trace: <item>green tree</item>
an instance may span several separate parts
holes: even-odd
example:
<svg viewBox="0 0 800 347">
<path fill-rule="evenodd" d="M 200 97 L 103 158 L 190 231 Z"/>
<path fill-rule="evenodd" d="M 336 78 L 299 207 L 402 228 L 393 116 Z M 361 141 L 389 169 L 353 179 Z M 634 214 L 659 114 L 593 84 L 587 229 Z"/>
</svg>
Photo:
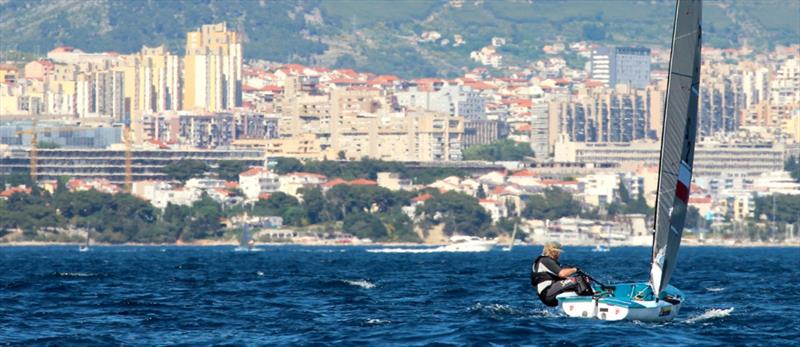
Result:
<svg viewBox="0 0 800 347">
<path fill-rule="evenodd" d="M 503 161 L 519 161 L 534 155 L 529 143 L 517 143 L 511 140 L 505 139 L 489 144 L 471 146 L 465 150 L 463 156 L 465 160 Z"/>
<path fill-rule="evenodd" d="M 800 182 L 800 160 L 793 155 L 791 155 L 786 161 L 784 165 L 784 170 L 790 173 L 790 174 L 796 181 Z"/>
<path fill-rule="evenodd" d="M 240 173 L 245 171 L 250 167 L 245 161 L 229 160 L 225 161 L 220 161 L 217 168 L 216 172 L 218 178 L 228 181 L 238 181 Z"/>
<path fill-rule="evenodd" d="M 482 183 L 478 188 L 476 192 L 476 198 L 479 199 L 484 199 L 486 198 L 486 194 L 484 190 Z"/>
<path fill-rule="evenodd" d="M 378 217 L 368 213 L 359 212 L 357 213 L 351 213 L 344 218 L 343 225 L 344 231 L 352 234 L 359 238 L 368 238 L 374 240 L 378 240 L 386 238 L 388 235 L 386 228 Z"/>
<path fill-rule="evenodd" d="M 304 167 L 302 162 L 295 158 L 281 158 L 275 158 L 276 165 L 275 163 L 274 170 L 275 172 L 282 175 L 287 173 L 304 171 Z"/>
<path fill-rule="evenodd" d="M 427 224 L 437 224 L 444 223 L 444 231 L 449 235 L 456 233 L 467 235 L 476 235 L 480 236 L 486 233 L 491 225 L 491 216 L 479 205 L 478 200 L 471 196 L 461 193 L 451 191 L 441 194 L 436 194 L 425 202 L 422 207 L 417 210 L 418 216 L 422 217 L 423 222 Z"/>
<path fill-rule="evenodd" d="M 184 182 L 189 179 L 202 176 L 205 172 L 209 171 L 208 165 L 201 161 L 188 159 L 184 159 L 164 166 L 164 172 L 170 179 L 182 182 Z"/>
<path fill-rule="evenodd" d="M 325 207 L 326 201 L 320 188 L 313 188 L 311 189 L 303 189 L 301 192 L 303 197 L 302 208 L 306 211 L 308 222 L 311 224 L 315 224 L 329 220 L 329 214 L 326 212 Z"/>
<path fill-rule="evenodd" d="M 553 220 L 569 216 L 577 216 L 580 212 L 580 203 L 573 199 L 572 195 L 568 192 L 560 188 L 554 187 L 545 190 L 543 195 L 534 195 L 526 202 L 526 206 L 522 212 L 522 216 L 531 219 L 546 219 Z"/>
</svg>

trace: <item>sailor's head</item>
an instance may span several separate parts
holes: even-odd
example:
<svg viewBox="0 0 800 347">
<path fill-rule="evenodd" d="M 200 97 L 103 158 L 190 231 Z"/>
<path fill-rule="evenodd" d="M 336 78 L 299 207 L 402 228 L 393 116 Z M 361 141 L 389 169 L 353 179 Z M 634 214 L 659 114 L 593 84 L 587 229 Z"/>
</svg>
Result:
<svg viewBox="0 0 800 347">
<path fill-rule="evenodd" d="M 557 260 L 562 252 L 563 252 L 562 245 L 558 242 L 552 241 L 548 241 L 550 242 L 545 243 L 544 248 L 542 255 L 550 257 Z"/>
</svg>

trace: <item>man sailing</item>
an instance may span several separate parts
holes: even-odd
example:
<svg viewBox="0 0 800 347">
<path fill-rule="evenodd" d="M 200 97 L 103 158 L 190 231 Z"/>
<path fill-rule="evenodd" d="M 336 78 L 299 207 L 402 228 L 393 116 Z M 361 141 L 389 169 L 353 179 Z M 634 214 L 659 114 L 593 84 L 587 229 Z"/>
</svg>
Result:
<svg viewBox="0 0 800 347">
<path fill-rule="evenodd" d="M 558 261 L 560 255 L 563 251 L 561 244 L 557 242 L 546 242 L 542 255 L 536 258 L 532 266 L 531 279 L 531 283 L 536 290 L 540 299 L 545 305 L 553 307 L 558 305 L 557 295 L 568 292 L 574 292 L 578 295 L 594 295 L 588 280 L 585 276 L 572 276 L 580 271 L 577 267 L 562 268 Z"/>
</svg>

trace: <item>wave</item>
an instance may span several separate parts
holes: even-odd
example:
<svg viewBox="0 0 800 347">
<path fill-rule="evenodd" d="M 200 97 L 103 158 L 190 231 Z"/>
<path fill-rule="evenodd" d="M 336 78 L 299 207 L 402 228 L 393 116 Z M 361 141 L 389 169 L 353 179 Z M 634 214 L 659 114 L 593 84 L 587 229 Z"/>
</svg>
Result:
<svg viewBox="0 0 800 347">
<path fill-rule="evenodd" d="M 722 287 L 708 287 L 710 288 L 705 288 L 707 291 L 712 292 L 720 292 L 726 290 L 726 288 Z"/>
<path fill-rule="evenodd" d="M 449 248 L 445 246 L 439 246 L 432 248 L 390 248 L 372 249 L 368 249 L 367 252 L 372 253 L 441 253 L 454 253 L 477 252 L 482 252 L 478 251 L 465 250 L 461 249 Z"/>
<path fill-rule="evenodd" d="M 388 320 L 379 319 L 372 318 L 365 321 L 367 322 L 364 322 L 368 325 L 378 325 L 392 323 L 390 322 L 392 321 Z"/>
<path fill-rule="evenodd" d="M 264 272 L 260 271 L 257 271 L 257 276 L 264 276 Z"/>
<path fill-rule="evenodd" d="M 374 253 L 430 253 L 438 251 L 434 248 L 383 248 L 381 249 L 368 249 L 367 252 Z"/>
<path fill-rule="evenodd" d="M 375 284 L 372 283 L 366 280 L 361 279 L 363 280 L 346 280 L 342 281 L 344 282 L 351 285 L 360 287 L 366 289 L 371 289 L 375 287 Z"/>
<path fill-rule="evenodd" d="M 706 311 L 702 314 L 688 319 L 684 322 L 688 324 L 692 324 L 698 322 L 713 319 L 725 317 L 729 316 L 734 310 L 734 307 L 726 309 L 711 309 Z"/>
<path fill-rule="evenodd" d="M 99 276 L 98 274 L 94 273 L 74 272 L 57 272 L 52 274 L 57 277 L 94 277 Z"/>
<path fill-rule="evenodd" d="M 491 304 L 485 305 L 481 303 L 477 303 L 467 308 L 468 312 L 478 312 L 487 313 L 493 315 L 512 315 L 518 313 L 518 311 L 512 307 L 508 305 L 500 304 Z"/>
</svg>

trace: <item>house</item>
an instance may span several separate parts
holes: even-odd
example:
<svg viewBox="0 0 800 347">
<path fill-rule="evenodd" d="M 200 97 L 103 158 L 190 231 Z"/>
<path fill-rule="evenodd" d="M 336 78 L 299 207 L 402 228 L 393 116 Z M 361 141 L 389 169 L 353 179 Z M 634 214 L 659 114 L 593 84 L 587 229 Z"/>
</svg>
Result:
<svg viewBox="0 0 800 347">
<path fill-rule="evenodd" d="M 401 178 L 400 173 L 384 172 L 379 172 L 377 175 L 377 185 L 386 188 L 393 191 L 402 190 L 410 190 L 413 188 L 412 181 L 408 179 Z"/>
<path fill-rule="evenodd" d="M 480 199 L 479 202 L 480 206 L 484 208 L 491 216 L 493 222 L 497 222 L 500 218 L 504 218 L 508 216 L 508 211 L 504 203 L 493 199 Z"/>
<path fill-rule="evenodd" d="M 253 167 L 239 174 L 239 188 L 241 189 L 247 200 L 257 200 L 262 193 L 272 193 L 280 190 L 280 176 L 263 167 Z"/>
<path fill-rule="evenodd" d="M 326 176 L 314 173 L 299 172 L 289 173 L 284 175 L 279 178 L 280 184 L 280 192 L 297 197 L 300 189 L 307 189 L 317 187 L 327 182 L 327 178 Z"/>
<path fill-rule="evenodd" d="M 508 177 L 508 182 L 517 185 L 527 187 L 533 187 L 542 186 L 539 178 L 533 171 L 528 169 L 524 169 L 516 172 L 512 174 Z"/>
</svg>

